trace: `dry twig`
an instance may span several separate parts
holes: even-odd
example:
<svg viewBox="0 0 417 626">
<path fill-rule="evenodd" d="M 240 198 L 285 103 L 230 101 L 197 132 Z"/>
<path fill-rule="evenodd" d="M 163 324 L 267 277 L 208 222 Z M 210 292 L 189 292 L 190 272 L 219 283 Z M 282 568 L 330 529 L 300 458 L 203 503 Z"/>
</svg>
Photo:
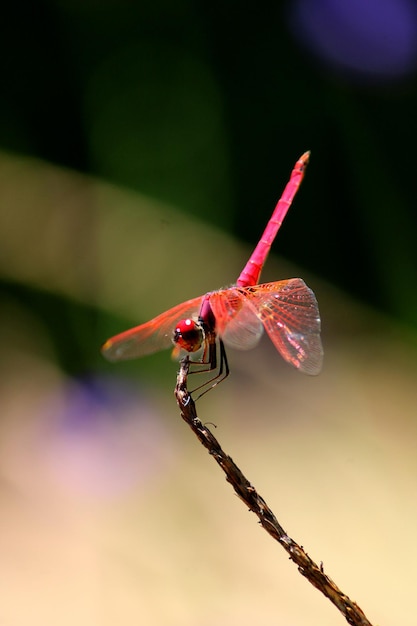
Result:
<svg viewBox="0 0 417 626">
<path fill-rule="evenodd" d="M 266 503 L 232 460 L 222 449 L 219 443 L 208 428 L 204 426 L 197 416 L 195 404 L 187 388 L 187 380 L 189 369 L 189 361 L 187 357 L 181 361 L 180 370 L 177 377 L 175 393 L 182 417 L 191 428 L 200 441 L 224 471 L 226 478 L 242 501 L 257 515 L 262 526 L 275 540 L 279 542 L 289 555 L 291 560 L 297 564 L 299 572 L 305 577 L 331 601 L 345 617 L 348 623 L 354 626 L 372 626 L 357 604 L 341 591 L 337 586 L 324 572 L 322 565 L 318 566 L 308 555 L 301 546 L 288 536 Z"/>
</svg>

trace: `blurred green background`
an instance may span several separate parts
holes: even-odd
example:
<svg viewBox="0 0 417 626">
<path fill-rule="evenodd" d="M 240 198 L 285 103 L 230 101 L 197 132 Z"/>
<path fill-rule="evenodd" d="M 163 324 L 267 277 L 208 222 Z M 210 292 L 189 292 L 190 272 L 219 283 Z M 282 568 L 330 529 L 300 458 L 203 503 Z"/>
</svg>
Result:
<svg viewBox="0 0 417 626">
<path fill-rule="evenodd" d="M 390 1 L 292 0 L 259 4 L 114 0 L 53 0 L 7 3 L 2 9 L 0 127 L 0 498 L 0 568 L 7 583 L 0 591 L 1 624 L 179 624 L 238 623 L 311 623 L 334 624 L 335 614 L 266 538 L 258 538 L 254 521 L 242 510 L 200 449 L 175 420 L 174 387 L 176 367 L 165 352 L 127 364 L 107 364 L 98 351 L 105 338 L 149 319 L 179 302 L 234 282 L 265 225 L 297 159 L 308 148 L 312 153 L 305 180 L 278 236 L 263 274 L 264 281 L 301 275 L 316 292 L 322 316 L 325 353 L 324 373 L 316 380 L 301 376 L 283 363 L 267 341 L 250 354 L 230 353 L 231 378 L 200 402 L 201 417 L 220 425 L 226 448 L 283 515 L 283 527 L 329 568 L 331 577 L 382 625 L 401 617 L 401 624 L 413 624 L 410 605 L 417 547 L 411 538 L 404 552 L 385 545 L 393 529 L 410 538 L 415 535 L 416 441 L 417 220 L 415 194 L 417 127 L 417 4 L 412 0 Z M 407 578 L 398 585 L 398 571 Z"/>
<path fill-rule="evenodd" d="M 308 2 L 264 3 L 254 11 L 237 3 L 177 2 L 87 1 L 62 0 L 45 2 L 9 4 L 5 7 L 1 62 L 2 88 L 0 119 L 0 147 L 86 173 L 158 199 L 253 244 L 260 234 L 296 158 L 308 148 L 313 153 L 302 195 L 288 216 L 274 248 L 280 254 L 402 322 L 416 326 L 417 315 L 415 234 L 417 225 L 414 197 L 417 91 L 414 71 L 402 66 L 392 76 L 390 49 L 402 35 L 388 14 L 390 41 L 384 46 L 386 31 L 380 33 L 379 49 L 374 50 L 381 10 L 368 34 L 369 56 L 380 54 L 382 67 L 368 71 L 331 65 L 298 23 L 322 10 L 328 31 L 337 30 L 327 3 Z M 80 367 L 80 337 L 53 327 L 54 340 L 63 352 L 63 337 L 75 347 L 66 356 L 66 368 Z M 57 306 L 55 319 L 65 315 L 66 302 L 53 302 L 38 295 L 36 311 L 43 319 Z M 94 218 L 88 205 L 84 211 L 88 232 L 81 243 L 87 247 L 94 236 Z M 33 294 L 21 289 L 18 297 L 32 306 Z M 179 255 L 187 255 L 187 241 L 178 241 Z M 96 311 L 82 311 L 87 324 Z M 351 47 L 359 47 L 353 29 Z M 350 20 L 360 11 L 352 4 Z M 176 258 L 171 260 L 184 268 L 187 263 Z M 4 284 L 5 293 L 17 285 Z"/>
</svg>

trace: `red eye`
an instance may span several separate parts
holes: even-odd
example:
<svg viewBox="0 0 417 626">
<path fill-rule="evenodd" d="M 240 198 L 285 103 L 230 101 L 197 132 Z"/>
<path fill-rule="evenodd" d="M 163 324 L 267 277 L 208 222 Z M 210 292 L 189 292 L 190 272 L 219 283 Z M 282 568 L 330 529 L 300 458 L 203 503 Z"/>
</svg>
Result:
<svg viewBox="0 0 417 626">
<path fill-rule="evenodd" d="M 188 352 L 194 352 L 200 349 L 203 342 L 203 331 L 201 325 L 197 322 L 191 319 L 180 320 L 174 331 L 173 341 L 180 348 Z"/>
</svg>

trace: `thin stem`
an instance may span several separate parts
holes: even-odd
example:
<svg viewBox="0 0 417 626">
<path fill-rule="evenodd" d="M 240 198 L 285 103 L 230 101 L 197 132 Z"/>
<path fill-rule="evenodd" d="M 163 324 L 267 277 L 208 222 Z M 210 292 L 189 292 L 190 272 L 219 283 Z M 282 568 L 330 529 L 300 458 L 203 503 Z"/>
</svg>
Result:
<svg viewBox="0 0 417 626">
<path fill-rule="evenodd" d="M 197 416 L 195 404 L 187 388 L 187 382 L 189 367 L 189 361 L 187 356 L 181 362 L 176 384 L 175 393 L 182 417 L 191 428 L 199 440 L 224 471 L 227 480 L 233 487 L 238 496 L 251 511 L 256 514 L 262 526 L 287 552 L 298 567 L 298 571 L 328 598 L 339 610 L 344 616 L 349 624 L 356 626 L 372 626 L 359 606 L 340 590 L 337 586 L 324 572 L 323 565 L 318 566 L 308 555 L 301 546 L 294 541 L 284 530 L 269 507 L 230 457 L 222 449 L 219 443 L 208 428 L 204 426 Z"/>
</svg>

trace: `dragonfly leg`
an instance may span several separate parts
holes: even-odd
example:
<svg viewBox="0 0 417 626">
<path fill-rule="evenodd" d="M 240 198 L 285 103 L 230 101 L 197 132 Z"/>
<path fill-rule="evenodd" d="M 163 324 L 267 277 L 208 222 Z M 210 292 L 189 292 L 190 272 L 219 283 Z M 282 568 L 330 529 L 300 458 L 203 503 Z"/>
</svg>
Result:
<svg viewBox="0 0 417 626">
<path fill-rule="evenodd" d="M 223 341 L 219 338 L 219 366 L 216 375 L 201 385 L 194 389 L 191 393 L 204 389 L 198 396 L 197 400 L 220 383 L 227 378 L 230 372 L 226 352 Z M 205 369 L 197 369 L 189 373 L 202 373 L 212 371 L 217 368 L 217 343 L 214 337 L 209 346 L 208 353 L 209 359 L 203 363 L 209 365 L 209 367 Z M 202 361 L 194 363 L 196 365 L 203 365 Z M 189 361 L 192 365 L 193 361 Z"/>
</svg>

